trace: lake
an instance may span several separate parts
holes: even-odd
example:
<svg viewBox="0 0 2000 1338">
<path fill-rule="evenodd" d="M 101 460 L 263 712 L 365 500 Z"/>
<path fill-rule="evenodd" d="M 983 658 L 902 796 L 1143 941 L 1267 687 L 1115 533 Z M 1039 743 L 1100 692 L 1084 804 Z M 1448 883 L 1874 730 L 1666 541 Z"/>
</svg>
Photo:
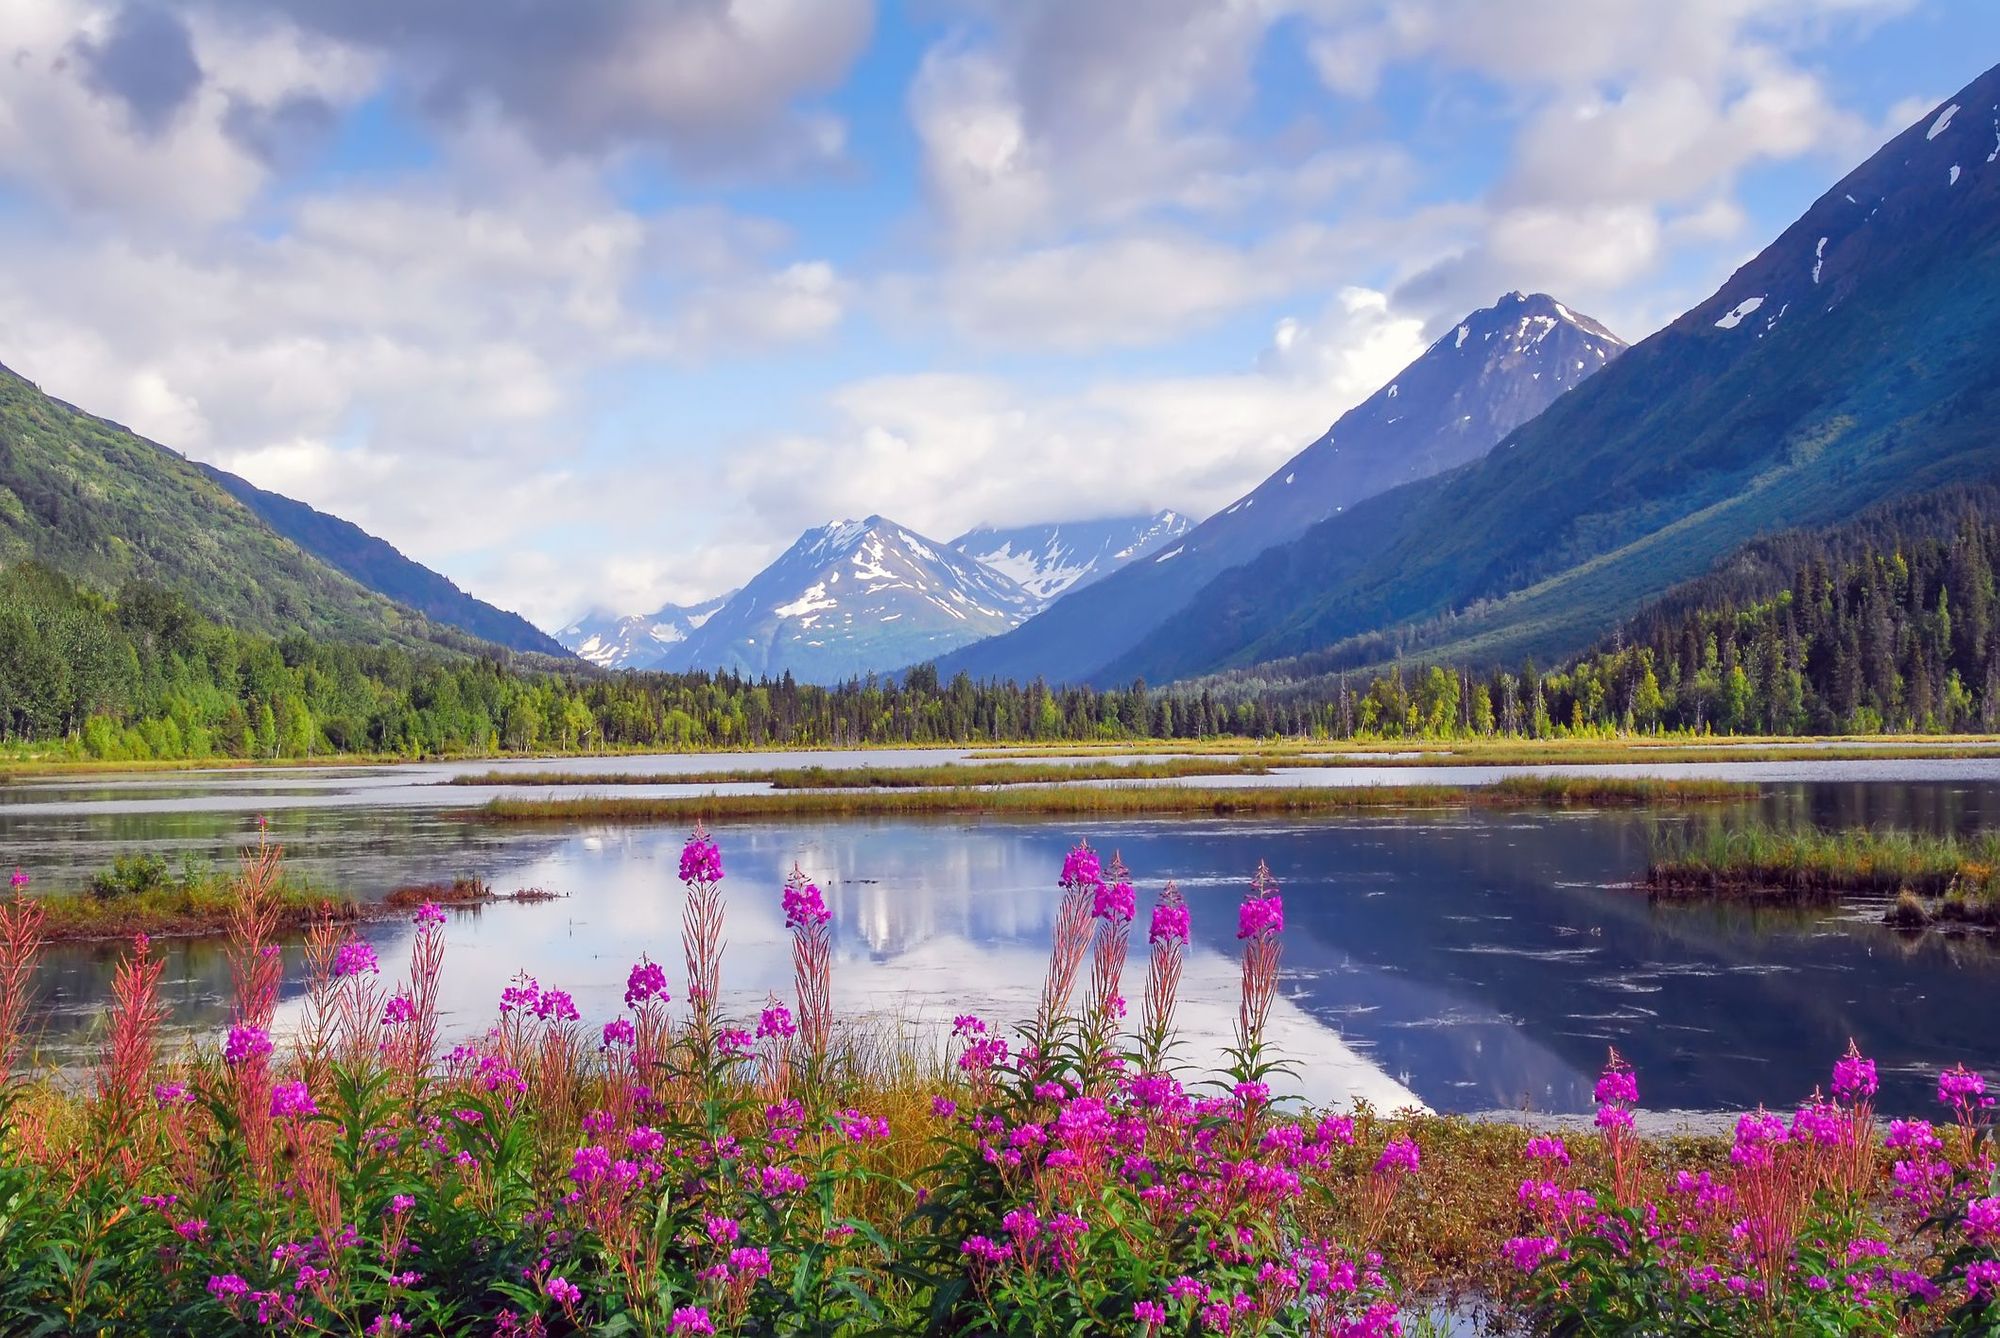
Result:
<svg viewBox="0 0 2000 1338">
<path fill-rule="evenodd" d="M 1766 783 L 1756 803 L 1674 812 L 1407 812 L 1276 819 L 852 819 L 717 824 L 730 893 L 724 989 L 737 1009 L 789 991 L 789 958 L 776 893 L 795 860 L 823 887 L 836 919 L 835 1002 L 935 1037 L 963 1010 L 1006 1021 L 1028 1013 L 1043 970 L 1063 853 L 1077 838 L 1122 854 L 1140 887 L 1142 911 L 1169 877 L 1187 893 L 1195 924 L 1183 1019 L 1191 1059 L 1212 1056 L 1235 1017 L 1235 902 L 1263 858 L 1286 893 L 1285 975 L 1273 1035 L 1298 1066 L 1291 1086 L 1309 1097 L 1463 1111 L 1583 1112 L 1608 1045 L 1635 1063 L 1650 1107 L 1702 1112 L 1794 1103 L 1820 1082 L 1851 1034 L 1882 1064 L 1885 1109 L 1925 1110 L 1937 1067 L 1958 1060 L 2000 1070 L 2000 1037 L 1989 1024 L 2000 986 L 2000 954 L 1986 938 L 1902 937 L 1871 921 L 1872 907 L 1813 912 L 1655 906 L 1632 889 L 1659 824 L 1765 818 L 1967 831 L 2000 818 L 2000 761 L 1804 761 L 1545 768 L 1572 773 L 1742 776 Z M 643 950 L 680 979 L 678 854 L 684 831 L 654 826 L 493 827 L 457 815 L 494 792 L 436 783 L 482 764 L 69 778 L 0 787 L 0 865 L 22 864 L 42 886 L 75 886 L 123 849 L 226 861 L 265 812 L 291 863 L 321 883 L 373 896 L 401 884 L 473 873 L 503 891 L 534 886 L 564 893 L 561 900 L 457 913 L 449 925 L 444 987 L 447 1032 L 483 1029 L 515 970 L 571 990 L 594 1022 L 617 1013 L 626 970 Z M 119 944 L 52 948 L 40 977 L 45 1057 L 60 1064 L 85 1058 Z M 176 1026 L 206 1032 L 223 1021 L 228 977 L 219 940 L 166 944 Z M 1288 783 L 1341 784 L 1465 779 L 1466 767 L 1291 770 Z M 748 757 L 516 763 L 522 769 L 685 771 L 768 763 Z M 769 764 L 927 764 L 963 756 L 951 749 L 768 758 Z M 391 980 L 407 959 L 408 926 L 366 926 Z"/>
</svg>

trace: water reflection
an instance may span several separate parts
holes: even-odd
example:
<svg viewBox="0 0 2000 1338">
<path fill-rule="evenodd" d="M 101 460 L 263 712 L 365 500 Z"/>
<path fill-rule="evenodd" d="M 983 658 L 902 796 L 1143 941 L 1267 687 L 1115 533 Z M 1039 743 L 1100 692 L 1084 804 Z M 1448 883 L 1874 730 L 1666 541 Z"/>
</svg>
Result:
<svg viewBox="0 0 2000 1338">
<path fill-rule="evenodd" d="M 1650 1105 L 1707 1110 L 1793 1102 L 1818 1083 L 1851 1034 L 1883 1063 L 1885 1108 L 1923 1109 L 1934 1067 L 1958 1059 L 2000 1069 L 2000 1038 L 1987 1026 L 2000 960 L 1986 945 L 1932 937 L 1910 942 L 1852 916 L 1653 906 L 1624 885 L 1642 868 L 1657 824 L 1740 821 L 1735 813 L 1413 814 L 1298 820 L 1133 821 L 1060 824 L 998 820 L 863 820 L 718 826 L 731 877 L 724 984 L 737 1007 L 789 990 L 789 958 L 775 891 L 795 859 L 822 884 L 836 919 L 835 989 L 840 1008 L 940 1024 L 961 1010 L 1006 1020 L 1027 1014 L 1041 979 L 1062 851 L 1077 834 L 1123 854 L 1149 893 L 1171 876 L 1187 891 L 1196 930 L 1188 980 L 1191 1057 L 1220 1047 L 1235 1012 L 1235 905 L 1258 858 L 1268 859 L 1287 896 L 1286 973 L 1275 1025 L 1308 1093 L 1456 1109 L 1583 1110 L 1606 1047 L 1614 1044 L 1639 1067 Z M 443 993 L 449 1031 L 487 1025 L 504 981 L 520 968 L 570 990 L 595 1021 L 618 1011 L 626 967 L 645 950 L 679 976 L 679 830 L 621 827 L 532 833 L 472 826 L 408 810 L 308 810 L 279 816 L 275 829 L 313 874 L 365 890 L 473 871 L 502 888 L 536 885 L 568 893 L 559 902 L 495 907 L 452 920 Z M 1967 830 L 1997 811 L 1994 785 L 1804 786 L 1778 790 L 1762 803 L 1768 815 Z M 124 842 L 194 849 L 235 839 L 229 814 L 71 817 L 72 831 L 39 831 L 32 857 L 94 867 Z M 116 952 L 98 944 L 55 952 L 43 977 L 51 1056 L 80 1055 Z M 228 981 L 219 943 L 170 945 L 169 978 L 178 1022 L 196 1028 L 219 1025 Z M 368 928 L 390 977 L 406 962 L 406 926 Z"/>
</svg>

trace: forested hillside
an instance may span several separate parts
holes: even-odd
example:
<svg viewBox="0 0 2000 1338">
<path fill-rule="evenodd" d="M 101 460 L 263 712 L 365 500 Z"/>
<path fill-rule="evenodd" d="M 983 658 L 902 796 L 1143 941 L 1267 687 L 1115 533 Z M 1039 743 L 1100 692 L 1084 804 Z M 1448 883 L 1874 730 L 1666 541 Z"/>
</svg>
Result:
<svg viewBox="0 0 2000 1338">
<path fill-rule="evenodd" d="M 1990 731 L 2000 728 L 2000 488 L 1988 485 L 1950 489 L 1875 508 L 1840 528 L 1786 533 L 1749 544 L 1709 574 L 1671 590 L 1590 652 L 1542 673 L 1533 667 L 1475 675 L 1437 665 L 1365 674 L 1296 675 L 1306 666 L 1296 663 L 1218 677 L 1199 686 L 1200 696 L 1231 701 L 1262 701 L 1267 718 L 1306 720 L 1306 728 L 1339 735 L 1416 736 L 1510 733 L 1546 737 L 1560 733 L 1663 730 L 1750 734 Z"/>
<path fill-rule="evenodd" d="M 320 511 L 304 503 L 258 487 L 233 474 L 204 464 L 197 467 L 284 537 L 361 584 L 440 623 L 455 627 L 476 637 L 514 650 L 568 658 L 567 648 L 514 613 L 471 596 L 442 575 L 410 559 L 392 545 L 340 517 Z"/>
<path fill-rule="evenodd" d="M 0 366 L 0 566 L 36 561 L 108 596 L 135 579 L 181 591 L 201 613 L 238 628 L 278 635 L 296 632 L 357 643 L 477 649 L 482 643 L 453 628 L 440 626 L 358 583 L 282 537 L 189 461 L 153 442 L 47 395 L 18 375 Z"/>
</svg>

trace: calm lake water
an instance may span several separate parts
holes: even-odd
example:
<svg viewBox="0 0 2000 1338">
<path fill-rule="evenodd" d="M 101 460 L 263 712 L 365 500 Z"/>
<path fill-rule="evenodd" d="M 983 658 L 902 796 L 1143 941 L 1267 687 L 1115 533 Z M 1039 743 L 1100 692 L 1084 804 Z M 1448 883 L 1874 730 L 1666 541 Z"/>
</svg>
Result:
<svg viewBox="0 0 2000 1338">
<path fill-rule="evenodd" d="M 2000 952 L 1985 938 L 1901 937 L 1868 920 L 1869 908 L 1807 913 L 1654 906 L 1629 888 L 1661 824 L 1739 822 L 1748 816 L 1966 831 L 2000 819 L 2000 759 L 1950 762 L 1792 762 L 1563 770 L 1738 775 L 1768 782 L 1758 802 L 1689 813 L 1399 813 L 1303 819 L 1128 820 L 906 819 L 719 823 L 730 897 L 724 984 L 737 1007 L 789 992 L 789 960 L 776 891 L 795 860 L 822 885 L 836 917 L 835 997 L 843 1011 L 899 1018 L 914 1036 L 937 1037 L 956 1011 L 1010 1020 L 1028 1012 L 1042 976 L 1062 854 L 1079 836 L 1124 855 L 1146 902 L 1171 877 L 1187 892 L 1196 925 L 1183 1018 L 1193 1059 L 1213 1054 L 1235 1015 L 1235 905 L 1258 859 L 1267 860 L 1286 894 L 1285 983 L 1273 1026 L 1307 1096 L 1463 1110 L 1583 1111 L 1608 1045 L 1636 1063 L 1649 1106 L 1698 1112 L 1794 1102 L 1820 1082 L 1851 1034 L 1883 1065 L 1886 1108 L 1924 1109 L 1936 1067 L 1960 1059 L 2000 1072 Z M 565 893 L 561 901 L 491 907 L 452 919 L 444 981 L 448 1031 L 483 1029 L 507 978 L 522 968 L 571 991 L 593 1021 L 618 1011 L 626 968 L 643 950 L 680 978 L 678 828 L 620 826 L 531 829 L 480 826 L 453 815 L 487 792 L 435 785 L 459 767 L 159 775 L 0 787 L 0 865 L 24 865 L 43 886 L 73 886 L 124 849 L 226 861 L 265 811 L 292 864 L 317 881 L 372 896 L 404 883 L 475 873 L 502 890 L 533 886 Z M 63 1063 L 86 1055 L 118 945 L 72 945 L 52 952 L 40 979 L 46 1058 Z M 200 1032 L 222 1022 L 228 977 L 219 942 L 168 946 L 176 1024 Z M 1287 779 L 1326 783 L 1457 779 L 1461 768 L 1304 770 Z M 577 769 L 704 770 L 752 759 L 681 758 L 558 762 Z M 407 925 L 367 926 L 391 980 L 407 960 Z M 812 756 L 823 765 L 950 760 L 957 752 Z"/>
</svg>

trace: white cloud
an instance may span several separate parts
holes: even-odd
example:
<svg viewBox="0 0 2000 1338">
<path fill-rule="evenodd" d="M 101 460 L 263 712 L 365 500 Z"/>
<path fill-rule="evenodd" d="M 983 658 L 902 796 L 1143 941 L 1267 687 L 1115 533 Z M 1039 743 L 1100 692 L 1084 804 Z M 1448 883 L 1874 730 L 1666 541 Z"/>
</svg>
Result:
<svg viewBox="0 0 2000 1338">
<path fill-rule="evenodd" d="M 846 284 L 829 264 L 773 256 L 782 234 L 749 220 L 740 246 L 725 245 L 730 218 L 709 210 L 699 223 L 712 242 L 677 270 L 676 234 L 695 223 L 672 214 L 646 219 L 612 204 L 583 179 L 545 173 L 531 195 L 460 194 L 443 182 L 331 193 L 301 200 L 279 236 L 224 228 L 197 242 L 79 241 L 22 228 L 6 237 L 13 263 L 0 272 L 0 322 L 7 360 L 49 389 L 174 447 L 350 519 L 434 564 L 590 514 L 616 465 L 572 466 L 595 430 L 587 386 L 603 370 L 637 361 L 691 361 L 823 335 L 841 319 Z"/>
<path fill-rule="evenodd" d="M 240 215 L 268 181 L 268 166 L 233 130 L 245 111 L 267 106 L 284 96 L 342 102 L 357 96 L 369 81 L 368 63 L 295 33 L 225 34 L 199 24 L 181 31 L 199 68 L 197 83 L 174 89 L 171 97 L 144 90 L 145 52 L 137 53 L 114 74 L 138 84 L 126 89 L 93 66 L 96 54 L 115 47 L 120 10 L 79 0 L 16 0 L 8 6 L 4 59 L 0 61 L 0 178 L 89 219 L 110 219 L 127 232 L 214 223 Z"/>
<path fill-rule="evenodd" d="M 288 27 L 377 60 L 418 93 L 418 105 L 444 125 L 494 111 L 551 158 L 661 150 L 683 167 L 734 170 L 746 162 L 824 162 L 844 149 L 844 129 L 808 100 L 836 87 L 865 46 L 874 26 L 872 0 L 595 0 L 587 5 L 544 0 L 494 4 L 487 0 L 179 0 L 181 8 L 251 28 Z"/>
<path fill-rule="evenodd" d="M 745 496 L 761 527 L 785 536 L 837 515 L 886 514 L 942 540 L 981 522 L 1004 524 L 1107 515 L 1168 505 L 1203 515 L 1245 491 L 1422 351 L 1422 322 L 1391 311 L 1380 293 L 1350 288 L 1309 321 L 1283 320 L 1254 371 L 1203 377 L 1104 379 L 1065 394 L 1033 397 L 994 377 L 931 373 L 868 379 L 843 388 L 832 400 L 833 424 L 824 434 L 787 434 L 733 454 L 727 490 Z"/>
</svg>

